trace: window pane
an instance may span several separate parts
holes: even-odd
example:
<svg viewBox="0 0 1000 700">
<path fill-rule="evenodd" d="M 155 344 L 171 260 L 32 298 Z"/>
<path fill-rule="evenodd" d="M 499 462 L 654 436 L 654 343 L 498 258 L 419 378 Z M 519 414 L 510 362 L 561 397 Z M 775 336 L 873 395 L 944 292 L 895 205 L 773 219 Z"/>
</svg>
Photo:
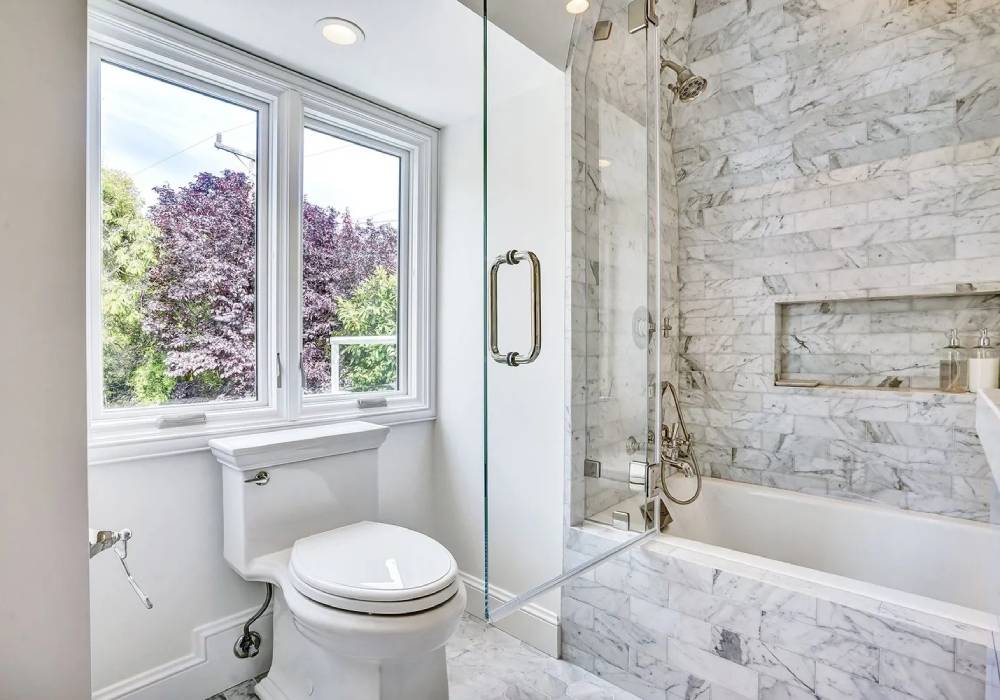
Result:
<svg viewBox="0 0 1000 700">
<path fill-rule="evenodd" d="M 398 262 L 400 203 L 400 158 L 310 129 L 304 131 L 303 287 L 303 370 L 307 394 L 384 391 L 398 388 Z"/>
<path fill-rule="evenodd" d="M 121 407 L 251 399 L 257 396 L 256 249 L 257 111 L 107 63 L 101 63 L 101 133 L 103 380 L 105 407 Z"/>
</svg>

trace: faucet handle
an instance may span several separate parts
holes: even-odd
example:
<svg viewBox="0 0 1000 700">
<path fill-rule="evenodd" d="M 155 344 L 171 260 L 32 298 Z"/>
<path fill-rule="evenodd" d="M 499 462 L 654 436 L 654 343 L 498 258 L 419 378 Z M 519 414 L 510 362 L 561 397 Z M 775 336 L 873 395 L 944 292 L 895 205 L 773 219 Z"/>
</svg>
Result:
<svg viewBox="0 0 1000 700">
<path fill-rule="evenodd" d="M 668 426 L 663 423 L 662 430 L 663 441 L 670 444 L 674 444 L 679 430 L 679 424 L 675 422 Z"/>
</svg>

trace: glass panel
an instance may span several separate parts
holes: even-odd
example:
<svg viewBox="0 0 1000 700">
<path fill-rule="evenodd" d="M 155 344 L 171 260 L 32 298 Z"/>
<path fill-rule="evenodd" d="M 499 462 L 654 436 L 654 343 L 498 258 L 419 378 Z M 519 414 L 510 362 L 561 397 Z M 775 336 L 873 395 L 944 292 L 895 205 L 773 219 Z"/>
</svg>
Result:
<svg viewBox="0 0 1000 700">
<path fill-rule="evenodd" d="M 647 530 L 645 486 L 648 434 L 657 423 L 659 276 L 655 167 L 648 143 L 657 143 L 656 111 L 646 114 L 656 69 L 647 65 L 647 40 L 655 48 L 655 30 L 629 33 L 626 4 L 594 2 L 576 23 L 568 72 L 544 59 L 487 21 L 486 266 L 496 269 L 496 304 L 486 295 L 487 315 L 498 329 L 496 349 L 488 348 L 486 407 L 488 614 L 495 622 L 531 600 L 547 610 L 558 610 L 558 586 L 590 565 L 640 539 Z M 541 265 L 541 352 L 534 362 L 510 366 L 508 353 L 516 352 L 515 363 L 526 358 L 532 347 L 532 273 L 528 255 L 503 257 L 511 250 L 534 252 Z M 612 21 L 614 28 L 607 40 L 594 39 L 598 20 Z M 566 103 L 566 79 L 570 79 L 571 104 Z"/>
<path fill-rule="evenodd" d="M 304 129 L 303 204 L 303 368 L 305 393 L 318 395 L 389 391 L 400 388 L 397 357 L 399 301 L 398 286 L 401 159 L 395 156 L 310 128 Z"/>
<path fill-rule="evenodd" d="M 103 385 L 104 406 L 110 408 L 254 399 L 257 395 L 257 135 L 259 115 L 255 110 L 105 62 L 101 66 L 101 122 Z"/>
</svg>

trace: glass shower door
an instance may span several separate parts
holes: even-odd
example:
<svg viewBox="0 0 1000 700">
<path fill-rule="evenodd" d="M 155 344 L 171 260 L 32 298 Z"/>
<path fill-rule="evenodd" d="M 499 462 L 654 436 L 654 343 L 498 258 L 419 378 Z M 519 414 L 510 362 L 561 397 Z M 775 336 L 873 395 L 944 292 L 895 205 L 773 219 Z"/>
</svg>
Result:
<svg viewBox="0 0 1000 700">
<path fill-rule="evenodd" d="M 637 26 L 649 3 L 637 2 L 593 2 L 583 14 L 566 18 L 568 68 L 547 52 L 544 58 L 498 26 L 506 18 L 485 16 L 484 232 L 486 567 L 486 615 L 495 622 L 526 606 L 526 613 L 544 621 L 558 611 L 558 585 L 651 533 L 654 517 L 646 491 L 648 465 L 657 462 L 652 437 L 657 435 L 661 305 L 657 181 L 657 55 L 655 26 Z"/>
</svg>

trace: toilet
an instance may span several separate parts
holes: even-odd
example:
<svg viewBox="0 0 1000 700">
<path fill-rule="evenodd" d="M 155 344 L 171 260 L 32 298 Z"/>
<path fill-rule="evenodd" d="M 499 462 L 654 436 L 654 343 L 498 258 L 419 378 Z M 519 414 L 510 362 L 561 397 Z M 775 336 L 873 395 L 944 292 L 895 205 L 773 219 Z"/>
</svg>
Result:
<svg viewBox="0 0 1000 700">
<path fill-rule="evenodd" d="M 261 700 L 442 700 L 448 698 L 445 646 L 466 607 L 466 594 L 454 558 L 441 544 L 421 533 L 378 521 L 378 450 L 389 428 L 360 421 L 213 439 L 209 444 L 222 469 L 225 560 L 245 579 L 274 585 L 273 654 L 271 669 L 254 690 Z"/>
</svg>

